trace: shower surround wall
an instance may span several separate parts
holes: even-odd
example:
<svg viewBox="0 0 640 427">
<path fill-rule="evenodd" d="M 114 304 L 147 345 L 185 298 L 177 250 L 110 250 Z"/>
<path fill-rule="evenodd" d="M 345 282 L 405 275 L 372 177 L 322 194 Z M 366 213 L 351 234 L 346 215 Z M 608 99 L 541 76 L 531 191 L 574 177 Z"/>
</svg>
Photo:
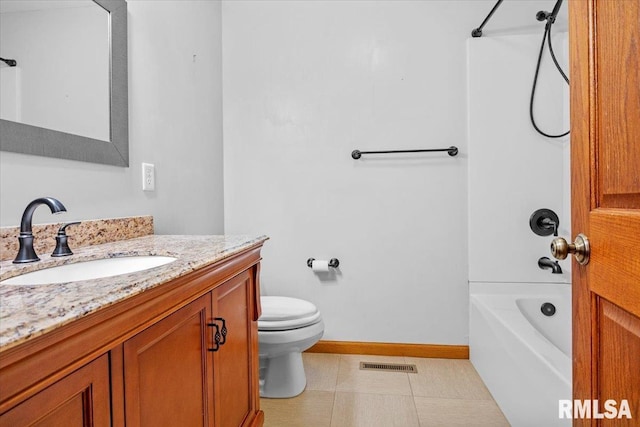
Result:
<svg viewBox="0 0 640 427">
<path fill-rule="evenodd" d="M 529 218 L 534 211 L 540 208 L 553 209 L 560 218 L 559 236 L 570 237 L 569 137 L 550 139 L 536 133 L 529 120 L 529 104 L 532 81 L 541 40 L 543 24 L 537 34 L 487 37 L 468 40 L 469 84 L 469 282 L 524 282 L 547 283 L 570 282 L 570 258 L 560 262 L 564 274 L 553 274 L 548 270 L 541 270 L 536 263 L 543 256 L 552 258 L 549 247 L 554 236 L 537 236 L 529 228 Z M 568 87 L 554 66 L 545 48 L 536 92 L 534 113 L 538 127 L 550 134 L 561 134 L 568 130 Z M 568 73 L 567 33 L 558 33 L 553 36 L 554 50 L 564 70 Z"/>
<path fill-rule="evenodd" d="M 324 340 L 449 344 L 466 345 L 468 330 L 467 241 L 466 40 L 490 2 L 409 1 L 247 2 L 223 2 L 223 98 L 225 151 L 225 232 L 262 232 L 272 237 L 263 250 L 262 286 L 264 295 L 284 295 L 303 298 L 318 304 L 326 324 Z M 351 151 L 414 148 L 440 148 L 457 145 L 461 154 L 450 158 L 447 153 L 350 157 Z M 339 258 L 340 266 L 333 276 L 317 276 L 305 265 L 308 257 L 320 259 Z"/>
<path fill-rule="evenodd" d="M 529 216 L 539 208 L 552 208 L 560 218 L 559 235 L 569 238 L 570 231 L 569 137 L 549 139 L 536 133 L 529 122 L 529 103 L 532 80 L 541 41 L 541 29 L 536 34 L 500 36 L 468 40 L 469 78 L 469 248 L 470 308 L 470 360 L 510 423 L 515 426 L 570 426 L 572 420 L 558 418 L 558 399 L 571 399 L 571 311 L 570 260 L 560 261 L 564 274 L 554 274 L 538 267 L 537 260 L 544 256 L 551 258 L 549 246 L 554 236 L 537 236 L 529 228 Z M 567 85 L 554 67 L 550 57 L 545 53 L 540 73 L 534 111 L 539 127 L 552 134 L 561 134 L 569 128 Z M 567 36 L 558 32 L 553 39 L 557 57 L 567 71 Z M 543 315 L 540 308 L 545 302 L 553 303 L 556 310 L 553 318 Z"/>
</svg>

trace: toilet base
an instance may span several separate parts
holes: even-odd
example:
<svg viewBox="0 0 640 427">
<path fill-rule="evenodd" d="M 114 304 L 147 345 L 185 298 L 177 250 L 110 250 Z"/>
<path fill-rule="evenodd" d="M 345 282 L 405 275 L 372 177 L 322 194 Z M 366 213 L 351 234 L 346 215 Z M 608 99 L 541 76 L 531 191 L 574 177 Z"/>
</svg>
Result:
<svg viewBox="0 0 640 427">
<path fill-rule="evenodd" d="M 268 398 L 287 398 L 294 397 L 302 393 L 306 386 L 306 379 L 301 352 L 291 352 L 274 357 L 260 357 L 260 396 Z"/>
</svg>

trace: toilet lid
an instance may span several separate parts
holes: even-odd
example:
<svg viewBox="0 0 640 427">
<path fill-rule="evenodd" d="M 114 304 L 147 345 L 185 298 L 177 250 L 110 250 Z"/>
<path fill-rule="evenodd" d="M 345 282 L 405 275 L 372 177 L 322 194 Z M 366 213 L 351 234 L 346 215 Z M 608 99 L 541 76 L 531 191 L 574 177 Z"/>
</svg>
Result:
<svg viewBox="0 0 640 427">
<path fill-rule="evenodd" d="M 258 320 L 258 330 L 285 330 L 299 328 L 316 323 L 320 320 L 320 313 L 315 305 L 307 301 L 295 298 L 274 296 L 263 296 L 261 299 L 262 312 L 261 316 Z"/>
</svg>

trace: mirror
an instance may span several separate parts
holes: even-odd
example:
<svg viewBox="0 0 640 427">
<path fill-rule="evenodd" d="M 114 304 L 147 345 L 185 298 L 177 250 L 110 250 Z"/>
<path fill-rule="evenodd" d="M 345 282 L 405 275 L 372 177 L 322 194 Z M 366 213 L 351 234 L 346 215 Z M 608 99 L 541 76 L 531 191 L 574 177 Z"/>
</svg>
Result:
<svg viewBox="0 0 640 427">
<path fill-rule="evenodd" d="M 36 155 L 128 167 L 127 19 L 126 1 L 122 0 L 48 0 L 44 1 L 24 0 L 3 0 L 0 4 L 1 31 L 0 44 L 0 57 L 16 61 L 15 68 L 0 62 L 0 150 Z"/>
</svg>

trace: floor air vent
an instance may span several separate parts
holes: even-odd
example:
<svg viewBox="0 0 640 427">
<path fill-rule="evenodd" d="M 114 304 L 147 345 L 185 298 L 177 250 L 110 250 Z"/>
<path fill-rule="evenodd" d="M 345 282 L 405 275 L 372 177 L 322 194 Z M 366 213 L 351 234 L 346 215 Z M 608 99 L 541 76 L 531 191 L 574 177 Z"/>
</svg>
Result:
<svg viewBox="0 0 640 427">
<path fill-rule="evenodd" d="M 417 373 L 417 369 L 416 365 L 410 364 L 379 363 L 367 362 L 360 362 L 360 370 L 368 370 L 383 371 L 394 372 L 413 373 Z"/>
</svg>

